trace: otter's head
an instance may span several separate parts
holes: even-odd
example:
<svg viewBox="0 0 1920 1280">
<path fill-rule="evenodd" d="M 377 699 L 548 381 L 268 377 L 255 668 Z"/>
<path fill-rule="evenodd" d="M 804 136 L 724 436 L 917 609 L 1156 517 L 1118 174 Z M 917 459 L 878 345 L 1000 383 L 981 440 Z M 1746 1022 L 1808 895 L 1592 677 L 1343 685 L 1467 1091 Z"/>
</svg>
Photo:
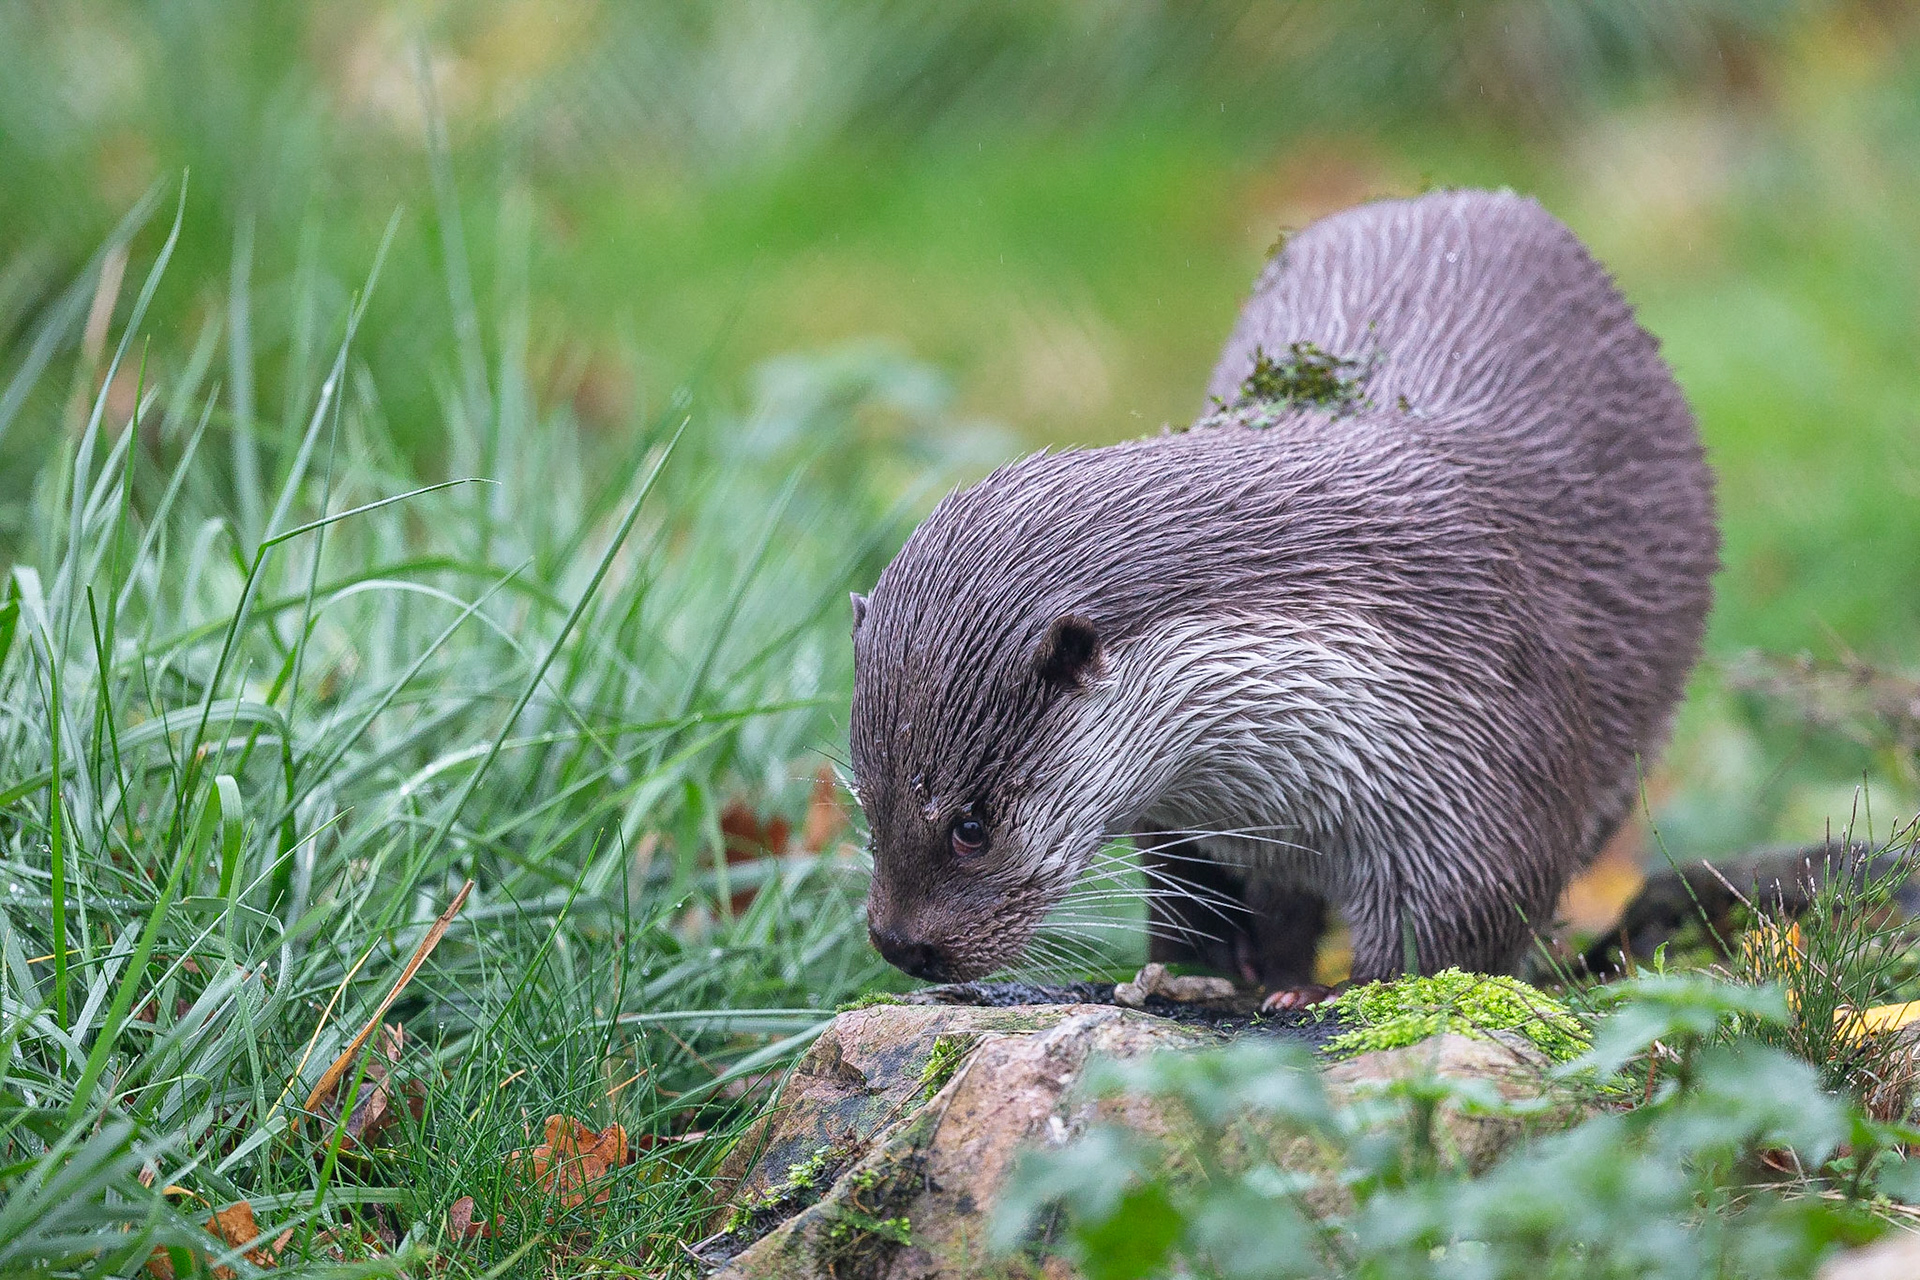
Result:
<svg viewBox="0 0 1920 1280">
<path fill-rule="evenodd" d="M 1072 501 L 1070 455 L 1030 458 L 944 500 L 881 576 L 870 597 L 854 596 L 855 685 L 849 726 L 855 790 L 869 822 L 874 869 L 867 916 L 873 945 L 891 964 L 927 980 L 962 980 L 981 976 L 1018 958 L 1034 931 L 1115 826 L 1131 820 L 1135 786 L 1119 743 L 1103 742 L 1120 689 L 1114 662 L 1128 635 L 1121 609 L 1103 590 L 1087 537 L 1074 538 L 1086 504 Z"/>
<path fill-rule="evenodd" d="M 1103 674 L 1100 627 L 1083 613 L 1060 613 L 1011 641 L 1010 662 L 960 644 L 951 654 L 978 668 L 944 670 L 932 645 L 888 646 L 884 634 L 891 622 L 886 594 L 876 591 L 873 602 L 855 596 L 857 672 L 852 718 L 853 761 L 857 792 L 869 822 L 874 868 L 867 909 L 871 943 L 890 963 L 918 977 L 941 982 L 979 977 L 1018 957 L 1047 910 L 1059 899 L 1106 832 L 1096 798 L 1074 794 L 1072 771 L 1048 756 L 1066 750 L 1074 700 L 1088 696 Z"/>
</svg>

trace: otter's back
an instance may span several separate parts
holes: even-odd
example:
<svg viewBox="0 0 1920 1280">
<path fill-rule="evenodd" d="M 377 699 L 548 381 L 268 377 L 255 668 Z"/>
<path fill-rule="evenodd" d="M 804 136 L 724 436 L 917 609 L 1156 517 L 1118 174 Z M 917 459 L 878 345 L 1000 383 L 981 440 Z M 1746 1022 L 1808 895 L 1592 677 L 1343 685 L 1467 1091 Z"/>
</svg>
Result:
<svg viewBox="0 0 1920 1280">
<path fill-rule="evenodd" d="M 1589 826 L 1587 852 L 1613 828 L 1631 799 L 1634 755 L 1655 750 L 1699 648 L 1717 556 L 1711 484 L 1690 412 L 1657 349 L 1607 275 L 1569 231 L 1532 200 L 1502 193 L 1448 192 L 1364 206 L 1323 220 L 1295 236 L 1262 275 L 1212 376 L 1210 392 L 1230 401 L 1251 369 L 1256 347 L 1277 355 L 1299 341 L 1370 364 L 1365 389 L 1375 423 L 1387 419 L 1460 467 L 1524 564 L 1552 635 L 1587 680 L 1601 776 L 1620 780 Z"/>
</svg>

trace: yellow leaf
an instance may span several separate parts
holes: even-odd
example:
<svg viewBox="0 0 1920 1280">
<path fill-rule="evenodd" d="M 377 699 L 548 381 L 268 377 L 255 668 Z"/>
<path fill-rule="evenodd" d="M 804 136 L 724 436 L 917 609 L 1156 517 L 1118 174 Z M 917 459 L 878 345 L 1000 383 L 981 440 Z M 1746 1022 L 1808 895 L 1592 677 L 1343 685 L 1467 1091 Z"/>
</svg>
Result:
<svg viewBox="0 0 1920 1280">
<path fill-rule="evenodd" d="M 1871 1034 L 1880 1034 L 1899 1030 L 1920 1020 L 1920 1000 L 1905 1003 L 1876 1006 L 1860 1011 L 1843 1006 L 1834 1011 L 1835 1024 L 1849 1039 Z"/>
</svg>

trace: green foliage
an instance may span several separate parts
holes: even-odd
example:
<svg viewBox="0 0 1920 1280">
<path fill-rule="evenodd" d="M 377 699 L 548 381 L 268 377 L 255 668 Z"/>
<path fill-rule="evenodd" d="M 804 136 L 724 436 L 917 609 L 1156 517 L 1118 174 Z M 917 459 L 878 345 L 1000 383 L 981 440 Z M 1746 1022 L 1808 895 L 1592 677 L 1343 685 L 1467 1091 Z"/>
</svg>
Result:
<svg viewBox="0 0 1920 1280">
<path fill-rule="evenodd" d="M 912 1225 L 904 1211 L 924 1185 L 925 1160 L 918 1147 L 908 1143 L 905 1149 L 883 1149 L 874 1163 L 856 1171 L 842 1183 L 842 1195 L 824 1209 L 826 1221 L 815 1242 L 815 1257 L 827 1275 L 857 1275 L 874 1273 L 885 1256 L 912 1242 Z M 914 1126 L 930 1137 L 931 1125 L 922 1120 Z"/>
<path fill-rule="evenodd" d="M 1326 1052 L 1342 1056 L 1371 1050 L 1403 1047 L 1448 1031 L 1483 1037 L 1494 1031 L 1514 1032 L 1524 1037 L 1555 1061 L 1565 1061 L 1585 1051 L 1590 1040 L 1585 1027 L 1562 1003 L 1520 980 L 1505 976 L 1476 975 L 1450 968 L 1429 976 L 1415 976 L 1354 987 L 1318 1007 L 1320 1018 L 1334 1017 L 1353 1028 L 1327 1041 Z"/>
<path fill-rule="evenodd" d="M 1167 1141 L 1099 1124 L 1066 1146 L 1023 1162 L 994 1230 L 1000 1248 L 1061 1249 L 1090 1276 L 1135 1277 L 1173 1272 L 1238 1280 L 1331 1276 L 1486 1278 L 1811 1276 L 1830 1248 L 1869 1239 L 1881 1229 L 1870 1209 L 1874 1178 L 1906 1195 L 1916 1183 L 1907 1164 L 1878 1154 L 1896 1136 L 1824 1090 L 1812 1066 L 1741 1034 L 1708 1045 L 1708 1035 L 1782 1015 L 1779 993 L 1705 982 L 1648 982 L 1623 995 L 1580 1071 L 1619 1061 L 1625 1045 L 1678 1044 L 1688 1063 L 1632 1110 L 1598 1109 L 1570 1128 L 1521 1143 L 1484 1171 L 1442 1158 L 1433 1141 L 1438 1106 L 1521 1121 L 1533 1113 L 1487 1090 L 1441 1080 L 1405 1080 L 1351 1104 L 1334 1105 L 1308 1057 L 1297 1049 L 1244 1043 L 1207 1055 L 1165 1055 L 1130 1064 L 1109 1086 L 1151 1096 L 1192 1124 Z M 1262 1154 L 1276 1147 L 1245 1139 L 1247 1119 L 1301 1139 L 1284 1165 Z M 1769 1172 L 1759 1155 L 1791 1150 L 1806 1176 L 1789 1180 Z"/>
<path fill-rule="evenodd" d="M 1756 987 L 1725 982 L 1701 973 L 1657 973 L 1594 990 L 1595 1002 L 1612 1010 L 1595 1035 L 1591 1051 L 1573 1063 L 1568 1071 L 1591 1069 L 1604 1075 L 1618 1071 L 1659 1042 L 1673 1052 L 1681 1063 L 1688 1063 L 1702 1045 L 1726 1035 L 1786 1025 L 1791 1018 L 1784 994 L 1777 986 Z"/>
<path fill-rule="evenodd" d="M 897 1005 L 903 1003 L 901 996 L 886 992 L 870 992 L 852 1000 L 843 1002 L 834 1009 L 837 1014 L 880 1006 Z"/>
<path fill-rule="evenodd" d="M 835 1163 L 844 1160 L 844 1153 L 837 1153 L 833 1147 L 824 1147 L 804 1160 L 789 1167 L 784 1184 L 789 1189 L 817 1192 Z"/>
<path fill-rule="evenodd" d="M 852 1250 L 869 1240 L 898 1245 L 911 1244 L 911 1223 L 904 1215 L 878 1219 L 849 1212 L 840 1215 L 827 1229 L 826 1236 L 833 1246 Z"/>
<path fill-rule="evenodd" d="M 852 1151 L 837 1144 L 827 1144 L 788 1168 L 784 1177 L 757 1195 L 739 1200 L 728 1215 L 722 1232 L 747 1240 L 757 1237 L 769 1226 L 818 1201 L 852 1156 Z"/>
<path fill-rule="evenodd" d="M 205 1237 L 154 1197 L 138 1180 L 142 1164 L 165 1156 L 165 1150 L 141 1140 L 133 1124 L 123 1120 L 110 1122 L 95 1133 L 61 1129 L 58 1117 L 26 1106 L 16 1094 L 0 1098 L 0 1116 L 9 1127 L 44 1135 L 34 1157 L 11 1165 L 1 1175 L 6 1195 L 0 1214 L 0 1274 L 22 1277 L 53 1275 L 87 1277 L 120 1275 L 136 1268 L 155 1247 L 195 1245 Z"/>
</svg>

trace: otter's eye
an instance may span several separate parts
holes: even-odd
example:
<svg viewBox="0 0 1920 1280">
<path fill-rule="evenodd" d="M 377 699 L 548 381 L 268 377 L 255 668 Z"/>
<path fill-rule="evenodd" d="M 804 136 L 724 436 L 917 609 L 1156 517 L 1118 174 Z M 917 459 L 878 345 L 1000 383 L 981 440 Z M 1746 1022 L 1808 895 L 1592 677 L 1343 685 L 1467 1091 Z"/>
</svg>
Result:
<svg viewBox="0 0 1920 1280">
<path fill-rule="evenodd" d="M 987 847 L 988 833 L 984 824 L 976 818 L 962 816 L 955 820 L 950 829 L 950 842 L 955 855 L 963 858 L 977 855 Z"/>
</svg>

